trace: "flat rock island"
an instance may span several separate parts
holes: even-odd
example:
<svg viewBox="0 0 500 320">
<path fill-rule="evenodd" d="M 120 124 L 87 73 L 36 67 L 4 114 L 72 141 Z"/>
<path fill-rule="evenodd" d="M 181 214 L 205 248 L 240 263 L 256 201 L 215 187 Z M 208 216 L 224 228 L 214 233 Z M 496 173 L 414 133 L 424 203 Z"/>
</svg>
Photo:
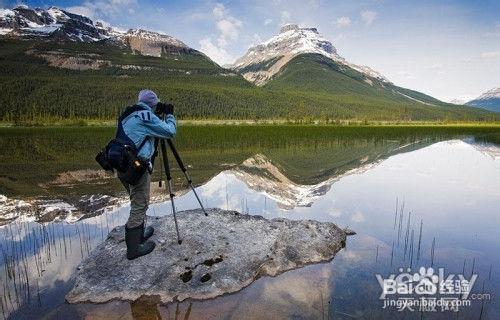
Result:
<svg viewBox="0 0 500 320">
<path fill-rule="evenodd" d="M 296 221 L 280 218 L 269 220 L 257 215 L 243 215 L 235 211 L 228 211 L 220 209 L 209 209 L 207 218 L 200 210 L 181 211 L 177 214 L 182 244 L 177 243 L 173 217 L 170 215 L 162 217 L 148 217 L 148 224 L 154 227 L 156 233 L 149 239 L 156 243 L 156 248 L 152 253 L 131 261 L 127 260 L 123 226 L 114 228 L 107 237 L 76 270 L 73 289 L 67 294 L 66 299 L 69 303 L 89 302 L 100 303 L 116 299 L 121 300 L 134 301 L 140 298 L 153 298 L 162 303 L 166 303 L 188 299 L 206 299 L 241 290 L 263 275 L 273 276 L 309 264 L 331 260 L 345 245 L 346 232 L 332 223 L 309 220 Z"/>
</svg>

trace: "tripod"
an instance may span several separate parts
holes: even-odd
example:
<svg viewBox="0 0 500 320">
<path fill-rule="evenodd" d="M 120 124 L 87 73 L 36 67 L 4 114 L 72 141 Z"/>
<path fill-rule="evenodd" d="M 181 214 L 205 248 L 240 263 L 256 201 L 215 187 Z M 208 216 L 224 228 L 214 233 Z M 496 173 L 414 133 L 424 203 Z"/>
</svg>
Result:
<svg viewBox="0 0 500 320">
<path fill-rule="evenodd" d="M 167 180 L 168 189 L 172 207 L 172 211 L 174 219 L 175 227 L 177 236 L 178 244 L 183 243 L 180 237 L 179 230 L 176 215 L 176 211 L 175 207 L 174 200 L 175 195 L 173 189 L 169 163 L 166 148 L 165 139 L 155 139 L 155 148 L 157 151 L 158 142 L 160 142 L 161 151 L 164 169 Z M 166 139 L 169 146 L 176 161 L 183 173 L 201 208 L 206 216 L 208 215 L 193 185 L 190 177 L 185 166 L 184 165 L 181 158 L 174 145 L 171 139 Z M 160 178 L 160 188 L 161 186 L 161 176 Z"/>
</svg>

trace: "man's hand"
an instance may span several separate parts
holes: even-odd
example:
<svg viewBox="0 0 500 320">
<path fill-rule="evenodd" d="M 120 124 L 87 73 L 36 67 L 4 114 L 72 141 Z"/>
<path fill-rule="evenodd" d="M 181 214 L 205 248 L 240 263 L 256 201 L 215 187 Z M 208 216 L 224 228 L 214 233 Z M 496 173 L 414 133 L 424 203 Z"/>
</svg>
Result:
<svg viewBox="0 0 500 320">
<path fill-rule="evenodd" d="M 161 102 L 157 104 L 154 111 L 157 116 L 167 115 L 169 114 L 173 114 L 174 110 L 174 106 L 172 104 L 168 103 L 163 103 Z"/>
</svg>

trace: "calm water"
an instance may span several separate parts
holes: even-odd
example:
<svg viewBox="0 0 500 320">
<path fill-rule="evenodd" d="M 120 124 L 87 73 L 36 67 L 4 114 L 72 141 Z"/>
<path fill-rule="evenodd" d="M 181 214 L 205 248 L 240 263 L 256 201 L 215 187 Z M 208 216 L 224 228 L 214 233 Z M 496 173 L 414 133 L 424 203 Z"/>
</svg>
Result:
<svg viewBox="0 0 500 320">
<path fill-rule="evenodd" d="M 123 224 L 128 214 L 126 207 L 72 224 L 60 223 L 39 224 L 31 222 L 15 222 L 0 228 L 1 259 L 0 290 L 2 301 L 2 314 L 17 319 L 41 318 L 134 319 L 178 318 L 187 319 L 257 319 L 270 318 L 325 319 L 382 319 L 391 317 L 404 319 L 480 319 L 497 319 L 500 312 L 498 297 L 500 290 L 500 148 L 492 144 L 478 142 L 469 136 L 459 139 L 411 139 L 407 141 L 364 142 L 352 141 L 344 146 L 352 155 L 344 160 L 336 144 L 306 152 L 298 152 L 293 148 L 269 148 L 246 155 L 239 163 L 227 169 L 221 168 L 198 189 L 206 206 L 233 209 L 249 214 L 258 214 L 268 218 L 311 219 L 333 222 L 356 231 L 357 235 L 350 237 L 346 247 L 331 262 L 314 265 L 288 272 L 276 277 L 264 277 L 237 293 L 206 301 L 188 301 L 167 305 L 115 302 L 97 305 L 88 304 L 70 305 L 64 303 L 64 296 L 72 286 L 71 276 L 77 266 L 114 226 Z M 379 298 L 381 290 L 374 274 L 390 275 L 401 267 L 416 269 L 432 264 L 434 268 L 444 267 L 447 273 L 464 273 L 468 279 L 472 272 L 479 275 L 472 291 L 490 293 L 490 300 L 472 300 L 472 305 L 461 309 L 459 313 L 445 312 L 424 313 L 382 309 L 383 303 Z M 197 203 L 191 193 L 180 196 L 176 203 L 178 210 L 197 208 Z M 170 203 L 159 203 L 150 206 L 149 215 L 170 215 Z M 421 224 L 422 234 L 419 250 L 418 241 Z M 314 158 L 319 159 L 323 165 L 319 168 Z"/>
</svg>

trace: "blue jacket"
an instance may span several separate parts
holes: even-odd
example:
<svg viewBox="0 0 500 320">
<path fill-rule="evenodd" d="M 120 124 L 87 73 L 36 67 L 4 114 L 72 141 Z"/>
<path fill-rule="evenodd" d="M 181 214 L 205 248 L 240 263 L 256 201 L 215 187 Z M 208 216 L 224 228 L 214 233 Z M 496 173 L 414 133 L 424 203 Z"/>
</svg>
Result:
<svg viewBox="0 0 500 320">
<path fill-rule="evenodd" d="M 134 142 L 137 148 L 146 139 L 147 139 L 144 145 L 139 152 L 138 156 L 143 159 L 149 161 L 153 155 L 154 151 L 154 138 L 173 138 L 176 133 L 176 120 L 174 116 L 170 114 L 166 116 L 165 122 L 163 121 L 156 116 L 151 108 L 145 103 L 140 102 L 136 105 L 140 105 L 147 110 L 143 110 L 134 112 L 124 119 L 122 122 L 123 129 L 126 135 Z"/>
</svg>

